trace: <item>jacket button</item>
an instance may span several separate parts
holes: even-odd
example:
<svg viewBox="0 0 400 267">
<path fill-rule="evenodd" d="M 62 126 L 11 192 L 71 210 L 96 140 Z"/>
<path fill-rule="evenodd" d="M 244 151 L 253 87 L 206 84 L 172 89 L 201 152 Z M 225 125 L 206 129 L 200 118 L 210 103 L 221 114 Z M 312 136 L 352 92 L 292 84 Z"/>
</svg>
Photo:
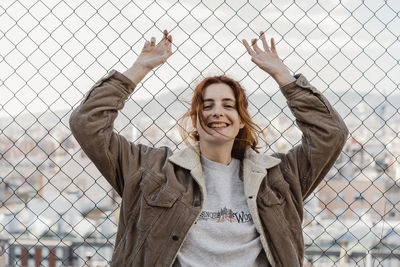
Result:
<svg viewBox="0 0 400 267">
<path fill-rule="evenodd" d="M 151 200 L 155 200 L 157 196 L 156 194 L 152 194 L 150 197 Z"/>
<path fill-rule="evenodd" d="M 196 199 L 193 204 L 195 207 L 199 207 L 201 205 L 200 200 Z"/>
<path fill-rule="evenodd" d="M 176 241 L 180 238 L 176 235 L 173 235 L 172 238 L 175 242 Z"/>
<path fill-rule="evenodd" d="M 308 85 L 307 81 L 303 80 L 305 81 L 302 81 L 302 84 L 303 86 L 307 86 Z"/>
<path fill-rule="evenodd" d="M 254 196 L 249 196 L 249 199 L 252 199 L 253 197 Z"/>
</svg>

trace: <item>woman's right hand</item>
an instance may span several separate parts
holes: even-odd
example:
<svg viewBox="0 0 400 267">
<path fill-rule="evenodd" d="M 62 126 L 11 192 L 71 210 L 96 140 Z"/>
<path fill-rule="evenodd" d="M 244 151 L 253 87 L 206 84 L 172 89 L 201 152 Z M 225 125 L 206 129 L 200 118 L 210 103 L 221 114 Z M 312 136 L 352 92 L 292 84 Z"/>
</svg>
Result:
<svg viewBox="0 0 400 267">
<path fill-rule="evenodd" d="M 145 77 L 148 72 L 165 62 L 172 54 L 172 48 L 171 50 L 172 42 L 172 36 L 168 34 L 168 30 L 164 30 L 164 37 L 157 45 L 155 37 L 151 37 L 151 41 L 146 41 L 144 46 L 139 56 L 135 62 L 132 67 L 125 71 L 123 74 L 133 81 L 136 85 Z"/>
<path fill-rule="evenodd" d="M 165 62 L 172 54 L 171 44 L 172 42 L 172 36 L 168 35 L 168 31 L 164 29 L 164 36 L 162 40 L 156 45 L 156 38 L 152 36 L 150 42 L 146 41 L 141 53 L 136 61 L 136 64 L 140 65 L 144 68 L 148 69 L 149 71 L 155 68 Z"/>
</svg>

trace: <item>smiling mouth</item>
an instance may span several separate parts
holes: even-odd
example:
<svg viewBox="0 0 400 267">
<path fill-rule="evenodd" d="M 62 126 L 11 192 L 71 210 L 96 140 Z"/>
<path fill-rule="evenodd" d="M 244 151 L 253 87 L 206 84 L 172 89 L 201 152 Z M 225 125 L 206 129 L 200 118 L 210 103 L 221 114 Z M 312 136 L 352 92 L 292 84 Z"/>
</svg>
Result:
<svg viewBox="0 0 400 267">
<path fill-rule="evenodd" d="M 223 128 L 229 126 L 227 123 L 221 122 L 211 122 L 213 123 L 209 123 L 206 125 L 210 128 L 216 129 L 217 128 Z"/>
</svg>

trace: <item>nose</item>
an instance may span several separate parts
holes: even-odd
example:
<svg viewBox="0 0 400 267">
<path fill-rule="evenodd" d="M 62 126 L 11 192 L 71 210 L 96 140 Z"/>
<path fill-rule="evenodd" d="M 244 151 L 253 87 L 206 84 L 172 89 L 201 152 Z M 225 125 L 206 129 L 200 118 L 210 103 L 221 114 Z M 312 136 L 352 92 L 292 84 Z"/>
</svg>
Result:
<svg viewBox="0 0 400 267">
<path fill-rule="evenodd" d="M 215 117 L 219 117 L 223 115 L 223 108 L 221 106 L 217 105 L 215 105 L 213 111 L 213 116 Z"/>
</svg>

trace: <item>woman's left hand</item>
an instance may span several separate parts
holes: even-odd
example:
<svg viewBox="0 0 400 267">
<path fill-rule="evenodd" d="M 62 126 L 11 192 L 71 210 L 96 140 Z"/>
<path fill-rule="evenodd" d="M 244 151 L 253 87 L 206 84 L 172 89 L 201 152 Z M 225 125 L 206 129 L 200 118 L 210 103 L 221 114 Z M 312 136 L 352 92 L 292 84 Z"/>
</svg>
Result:
<svg viewBox="0 0 400 267">
<path fill-rule="evenodd" d="M 260 34 L 263 45 L 264 50 L 258 47 L 256 38 L 251 41 L 253 49 L 252 49 L 246 40 L 243 40 L 243 43 L 251 57 L 251 59 L 254 63 L 273 77 L 277 82 L 281 86 L 289 83 L 294 81 L 295 79 L 290 73 L 288 69 L 279 57 L 276 50 L 275 42 L 274 38 L 271 38 L 271 46 L 270 48 L 262 31 Z"/>
</svg>

